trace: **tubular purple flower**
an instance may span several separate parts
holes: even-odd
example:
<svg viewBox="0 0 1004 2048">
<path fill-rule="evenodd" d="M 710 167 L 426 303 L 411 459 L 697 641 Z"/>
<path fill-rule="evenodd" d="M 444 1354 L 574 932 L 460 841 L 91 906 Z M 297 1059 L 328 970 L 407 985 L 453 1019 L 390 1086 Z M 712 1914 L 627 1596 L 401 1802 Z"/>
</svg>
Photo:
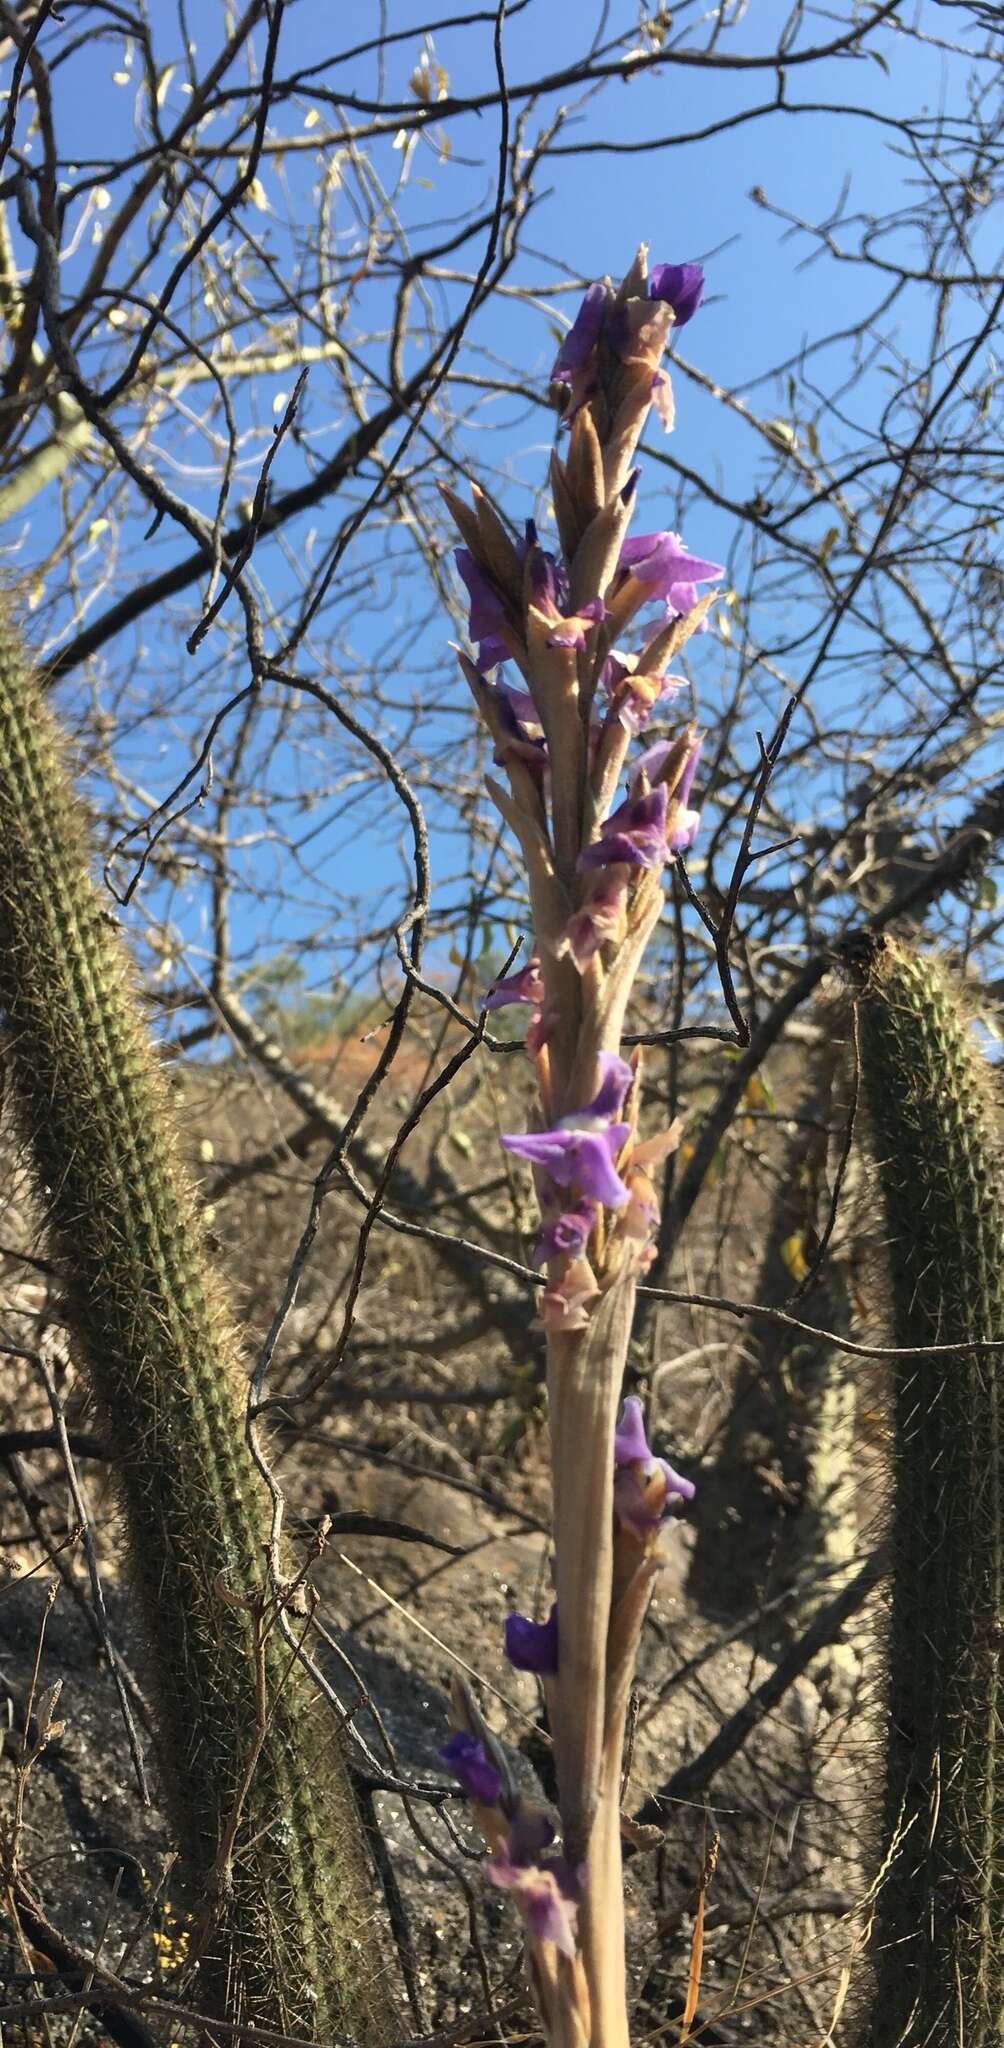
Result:
<svg viewBox="0 0 1004 2048">
<path fill-rule="evenodd" d="M 645 670 L 644 655 L 636 658 L 614 647 L 603 665 L 600 678 L 610 703 L 611 714 L 631 735 L 640 732 L 648 722 L 657 704 L 669 704 L 686 685 L 683 678 L 671 675 L 649 676 Z"/>
<path fill-rule="evenodd" d="M 600 1083 L 596 1094 L 590 1104 L 578 1116 L 595 1118 L 614 1117 L 619 1113 L 633 1080 L 633 1072 L 629 1063 L 616 1054 L 609 1052 L 599 1053 Z"/>
<path fill-rule="evenodd" d="M 582 868 L 604 867 L 617 863 L 646 868 L 656 867 L 665 859 L 667 851 L 666 837 L 667 797 L 665 786 L 659 785 L 640 795 L 630 795 L 602 825 L 599 838 L 588 846 L 579 857 Z"/>
<path fill-rule="evenodd" d="M 534 1133 L 501 1135 L 503 1147 L 545 1169 L 558 1186 L 575 1186 L 580 1193 L 609 1208 L 622 1209 L 630 1198 L 629 1191 L 615 1170 L 614 1161 L 630 1135 L 629 1124 L 609 1121 L 617 1114 L 633 1077 L 629 1065 L 613 1053 L 599 1055 L 601 1078 L 596 1098 L 581 1110 L 562 1118 L 556 1128 Z"/>
<path fill-rule="evenodd" d="M 601 598 L 587 600 L 574 615 L 560 615 L 554 631 L 549 636 L 548 645 L 579 649 L 584 648 L 589 631 L 606 616 L 607 607 Z"/>
<path fill-rule="evenodd" d="M 581 974 L 604 943 L 617 943 L 625 930 L 628 880 L 631 870 L 625 863 L 615 867 L 599 869 L 593 873 L 588 897 L 580 910 L 574 913 L 565 928 L 558 945 L 558 957 L 569 956 Z"/>
<path fill-rule="evenodd" d="M 452 1772 L 470 1798 L 483 1805 L 494 1806 L 499 1799 L 502 1788 L 501 1776 L 490 1761 L 481 1742 L 465 1730 L 457 1730 L 439 1752 L 440 1757 Z"/>
<path fill-rule="evenodd" d="M 619 1522 L 641 1541 L 649 1540 L 658 1529 L 664 1514 L 677 1511 L 694 1497 L 696 1489 L 665 1460 L 654 1456 L 647 1439 L 642 1404 L 635 1395 L 624 1400 L 620 1420 L 614 1434 L 614 1506 Z"/>
<path fill-rule="evenodd" d="M 526 553 L 529 565 L 529 589 L 532 602 L 541 610 L 558 612 L 561 608 L 562 594 L 567 595 L 567 576 L 559 567 L 554 556 L 538 544 L 534 523 L 527 521 Z"/>
<path fill-rule="evenodd" d="M 530 717 L 537 718 L 528 693 L 512 690 L 503 684 L 493 685 L 486 677 L 482 677 L 486 690 L 491 693 L 502 732 L 506 737 L 496 750 L 493 757 L 498 765 L 504 765 L 509 742 L 536 775 L 542 776 L 547 763 L 547 752 L 545 740 L 541 735 L 530 732 L 521 715 L 524 705 L 528 705 Z"/>
<path fill-rule="evenodd" d="M 561 1212 L 550 1221 L 542 1224 L 532 1253 L 532 1264 L 539 1269 L 556 1257 L 564 1255 L 579 1257 L 583 1254 L 596 1221 L 597 1211 L 595 1202 L 582 1200 L 569 1210 Z"/>
<path fill-rule="evenodd" d="M 453 552 L 456 567 L 467 589 L 469 600 L 469 636 L 479 647 L 479 666 L 483 669 L 495 667 L 511 653 L 511 635 L 505 607 L 493 583 L 466 548 L 459 547 Z"/>
<path fill-rule="evenodd" d="M 630 1136 L 630 1127 L 624 1122 L 594 1132 L 559 1127 L 554 1130 L 536 1133 L 502 1135 L 501 1142 L 506 1149 L 545 1169 L 560 1186 L 572 1186 L 608 1208 L 619 1209 L 629 1201 L 629 1191 L 616 1173 L 613 1161 Z"/>
<path fill-rule="evenodd" d="M 695 262 L 680 264 L 665 263 L 654 265 L 649 278 L 649 297 L 671 304 L 674 314 L 674 325 L 679 328 L 690 320 L 703 302 L 705 280 L 703 266 Z"/>
<path fill-rule="evenodd" d="M 648 592 L 650 600 L 665 599 L 678 613 L 690 609 L 697 600 L 695 587 L 698 583 L 718 580 L 724 573 L 723 566 L 690 554 L 677 533 L 665 532 L 640 535 L 626 541 L 620 551 L 619 566 L 650 588 Z"/>
<path fill-rule="evenodd" d="M 529 1933 L 538 1941 L 550 1941 L 565 1957 L 574 1958 L 576 1951 L 576 1920 L 581 1884 L 563 1858 L 549 1858 L 536 1865 L 519 1865 L 500 1853 L 488 1861 L 487 1873 L 492 1883 L 513 1892 L 523 1914 Z"/>
<path fill-rule="evenodd" d="M 627 1396 L 623 1403 L 620 1417 L 614 1433 L 614 1452 L 615 1466 L 619 1467 L 637 1462 L 651 1463 L 652 1455 L 645 1427 L 643 1404 L 637 1396 Z"/>
<path fill-rule="evenodd" d="M 500 979 L 492 985 L 482 1002 L 482 1009 L 490 1011 L 515 1003 L 525 1003 L 536 1007 L 543 1003 L 545 994 L 539 959 L 535 956 L 516 974 Z"/>
<path fill-rule="evenodd" d="M 503 695 L 509 708 L 521 725 L 526 728 L 535 727 L 540 731 L 541 727 L 540 715 L 530 691 L 500 681 L 498 686 Z"/>
<path fill-rule="evenodd" d="M 513 1668 L 543 1676 L 556 1675 L 558 1667 L 558 1623 L 556 1603 L 552 1606 L 547 1622 L 538 1623 L 515 1612 L 507 1614 L 504 1626 L 505 1653 Z"/>
<path fill-rule="evenodd" d="M 602 284 L 594 283 L 587 288 L 574 322 L 562 344 L 551 373 L 551 381 L 571 384 L 576 373 L 584 369 L 596 349 L 603 329 L 607 300 L 607 290 Z"/>
<path fill-rule="evenodd" d="M 549 645 L 580 649 L 585 646 L 589 630 L 606 616 L 606 607 L 602 599 L 596 598 L 585 601 L 576 614 L 567 613 L 565 607 L 568 601 L 567 574 L 555 558 L 533 542 L 529 559 L 530 563 L 529 583 L 531 600 L 536 610 L 553 623 L 554 629 L 547 640 Z"/>
<path fill-rule="evenodd" d="M 657 779 L 666 761 L 675 750 L 676 744 L 675 740 L 659 740 L 648 747 L 631 763 L 630 784 L 632 793 L 638 790 L 643 774 L 650 786 L 657 786 Z"/>
<path fill-rule="evenodd" d="M 693 846 L 701 820 L 701 810 L 688 807 L 687 800 L 690 794 L 703 742 L 699 738 L 690 750 L 674 795 L 677 805 L 674 823 L 668 837 L 668 852 L 687 851 Z M 664 764 L 676 751 L 676 741 L 658 741 L 645 750 L 632 765 L 630 786 L 632 794 L 638 791 L 643 776 L 657 787 L 664 787 L 656 781 Z"/>
</svg>

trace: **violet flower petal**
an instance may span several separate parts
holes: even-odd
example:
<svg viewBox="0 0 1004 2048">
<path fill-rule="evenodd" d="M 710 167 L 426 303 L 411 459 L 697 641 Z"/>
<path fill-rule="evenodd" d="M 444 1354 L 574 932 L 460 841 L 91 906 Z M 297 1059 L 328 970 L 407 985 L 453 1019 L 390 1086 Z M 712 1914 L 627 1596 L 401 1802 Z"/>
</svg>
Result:
<svg viewBox="0 0 1004 2048">
<path fill-rule="evenodd" d="M 470 609 L 469 632 L 472 640 L 480 640 L 506 625 L 507 619 L 503 602 L 492 581 L 480 567 L 466 548 L 459 547 L 454 550 L 454 558 L 457 569 L 467 589 Z"/>
<path fill-rule="evenodd" d="M 567 1211 L 562 1212 L 541 1227 L 532 1254 L 532 1264 L 539 1269 L 555 1257 L 565 1255 L 581 1257 L 596 1221 L 596 1203 L 583 1200 Z"/>
<path fill-rule="evenodd" d="M 649 280 L 649 296 L 670 304 L 673 309 L 675 326 L 679 327 L 687 323 L 702 304 L 705 280 L 703 266 L 695 261 L 678 265 L 667 263 L 653 265 Z"/>
<path fill-rule="evenodd" d="M 661 740 L 652 744 L 639 755 L 631 765 L 631 786 L 634 790 L 640 782 L 643 771 L 650 786 L 657 785 L 656 780 L 665 762 L 676 746 L 676 740 Z"/>
<path fill-rule="evenodd" d="M 500 979 L 493 984 L 483 999 L 481 1007 L 488 1012 L 510 1004 L 519 1003 L 538 1006 L 543 1002 L 545 993 L 538 958 L 533 958 L 516 974 Z"/>
<path fill-rule="evenodd" d="M 465 1730 L 457 1730 L 440 1750 L 439 1755 L 471 1798 L 484 1805 L 496 1805 L 501 1793 L 502 1783 L 499 1773 L 489 1759 L 481 1742 Z"/>
<path fill-rule="evenodd" d="M 724 573 L 724 567 L 709 560 L 691 555 L 678 534 L 668 531 L 632 537 L 620 549 L 619 568 L 629 570 L 639 580 L 651 586 L 651 597 L 672 600 L 676 610 L 690 609 L 696 600 L 696 591 L 689 604 L 678 605 L 672 595 L 674 590 L 693 589 L 698 583 L 718 580 Z"/>
<path fill-rule="evenodd" d="M 552 1872 L 544 1870 L 538 1883 L 525 1885 L 521 1902 L 529 1930 L 537 1940 L 549 1940 L 562 1953 L 571 1958 L 575 1953 L 576 1906 L 565 1898 Z"/>
<path fill-rule="evenodd" d="M 676 1471 L 666 1459 L 655 1458 L 652 1463 L 661 1470 L 666 1482 L 667 1490 L 667 1509 L 671 1509 L 675 1502 L 687 1503 L 694 1499 L 697 1490 L 695 1483 L 687 1479 Z"/>
<path fill-rule="evenodd" d="M 540 714 L 531 693 L 527 690 L 513 686 L 500 680 L 498 687 L 505 700 L 519 722 L 524 727 L 533 726 L 541 730 Z"/>
<path fill-rule="evenodd" d="M 535 543 L 529 558 L 529 579 L 531 600 L 537 608 L 545 611 L 560 609 L 559 598 L 558 566 L 554 556 Z"/>
<path fill-rule="evenodd" d="M 666 855 L 665 829 L 668 799 L 665 786 L 659 785 L 642 795 L 631 795 L 602 825 L 599 838 L 586 847 L 580 857 L 580 865 L 586 869 L 620 863 L 649 868 L 659 865 Z"/>
<path fill-rule="evenodd" d="M 590 629 L 607 615 L 607 608 L 603 600 L 598 598 L 586 601 L 577 613 L 556 619 L 555 629 L 548 637 L 548 645 L 579 648 L 584 648 Z"/>
<path fill-rule="evenodd" d="M 603 327 L 607 301 L 606 288 L 597 282 L 587 288 L 573 324 L 562 343 L 551 374 L 552 382 L 570 382 L 574 373 L 584 368 L 598 343 Z"/>
<path fill-rule="evenodd" d="M 625 1398 L 622 1407 L 621 1415 L 614 1434 L 614 1453 L 615 1465 L 619 1467 L 639 1461 L 651 1463 L 652 1453 L 647 1438 L 642 1401 L 633 1395 Z"/>
<path fill-rule="evenodd" d="M 576 1951 L 576 1924 L 578 1891 L 572 1896 L 564 1881 L 564 1860 L 558 1858 L 550 1859 L 546 1864 L 526 1866 L 515 1864 L 502 1853 L 489 1859 L 486 1868 L 490 1881 L 500 1888 L 510 1889 L 519 1904 L 529 1931 L 537 1941 L 549 1941 L 565 1956 L 573 1958 Z"/>
<path fill-rule="evenodd" d="M 556 1675 L 558 1667 L 558 1626 L 557 1607 L 555 1603 L 546 1622 L 538 1623 L 515 1612 L 507 1614 L 504 1626 L 505 1653 L 515 1669 L 543 1675 Z"/>
<path fill-rule="evenodd" d="M 659 1528 L 664 1516 L 694 1498 L 696 1487 L 665 1460 L 654 1455 L 648 1442 L 641 1400 L 629 1395 L 623 1403 L 620 1419 L 614 1434 L 614 1506 L 618 1519 L 643 1542 Z M 662 1484 L 652 1485 L 657 1476 Z"/>
<path fill-rule="evenodd" d="M 581 1115 L 594 1117 L 613 1118 L 619 1113 L 633 1079 L 633 1071 L 629 1063 L 616 1054 L 606 1050 L 597 1056 L 601 1077 L 597 1093 Z M 562 1119 L 564 1125 L 573 1126 L 575 1118 Z"/>
<path fill-rule="evenodd" d="M 575 1185 L 581 1194 L 592 1197 L 607 1207 L 620 1209 L 630 1200 L 630 1193 L 615 1171 L 613 1158 L 626 1142 L 631 1130 L 627 1124 L 617 1124 L 598 1132 L 562 1129 L 526 1134 L 503 1134 L 500 1141 L 506 1149 L 546 1169 L 560 1186 Z"/>
</svg>

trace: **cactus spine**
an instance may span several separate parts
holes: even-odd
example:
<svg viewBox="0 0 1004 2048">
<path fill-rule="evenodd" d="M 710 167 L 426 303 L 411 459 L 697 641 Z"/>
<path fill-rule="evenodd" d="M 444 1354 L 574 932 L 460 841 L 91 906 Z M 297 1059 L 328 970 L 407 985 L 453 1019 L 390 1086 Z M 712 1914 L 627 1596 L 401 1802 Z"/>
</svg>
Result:
<svg viewBox="0 0 1004 2048">
<path fill-rule="evenodd" d="M 0 613 L 0 990 L 17 1111 L 68 1280 L 70 1308 L 114 1453 L 133 1577 L 149 1638 L 166 1796 L 196 1887 L 217 1896 L 199 1970 L 198 1995 L 210 2011 L 325 2039 L 341 2029 L 368 2043 L 385 2038 L 394 2023 L 374 1933 L 369 1874 L 352 1793 L 330 1716 L 274 1627 L 259 1663 L 249 1606 L 220 1597 L 222 1581 L 238 1596 L 261 1596 L 264 1588 L 262 1492 L 244 1439 L 242 1375 L 236 1338 L 202 1250 L 192 1196 L 177 1156 L 166 1092 L 142 1028 L 122 943 L 90 879 L 82 816 L 61 759 L 58 735 L 8 619 Z M 250 1760 L 257 1750 L 233 1845 L 231 1875 L 218 1864 Z M 267 1702 L 264 1740 L 259 1706 L 262 1669 Z"/>
<path fill-rule="evenodd" d="M 988 1075 L 950 985 L 936 964 L 890 941 L 876 947 L 862 976 L 861 1053 L 877 1170 L 884 1200 L 895 1341 L 904 1347 L 963 1342 L 968 1349 L 939 1357 L 903 1357 L 894 1364 L 893 1574 L 890 1622 L 886 1816 L 893 1850 L 877 1903 L 875 2016 L 869 2038 L 879 2048 L 903 2042 L 926 2048 L 986 2048 L 1004 2041 L 1004 1738 L 1000 1660 L 1004 1644 L 1000 1387 L 1004 1355 L 983 1347 L 1004 1338 L 1004 1204 Z"/>
</svg>

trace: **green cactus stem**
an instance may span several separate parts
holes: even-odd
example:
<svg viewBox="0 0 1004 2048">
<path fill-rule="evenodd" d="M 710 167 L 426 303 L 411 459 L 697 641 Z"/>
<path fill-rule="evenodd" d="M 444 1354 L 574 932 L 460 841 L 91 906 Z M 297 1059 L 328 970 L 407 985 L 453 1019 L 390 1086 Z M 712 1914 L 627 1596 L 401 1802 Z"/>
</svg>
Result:
<svg viewBox="0 0 1004 2048">
<path fill-rule="evenodd" d="M 875 1937 L 876 1998 L 869 2040 L 878 2048 L 906 2042 L 919 2048 L 989 2048 L 1004 2041 L 1004 1738 L 1000 1660 L 1004 1644 L 1000 1387 L 1004 1356 L 987 1347 L 1004 1339 L 1004 1206 L 990 1077 L 950 983 L 935 962 L 888 940 L 875 946 L 863 970 L 859 1041 L 876 1167 L 884 1203 L 895 1343 L 908 1348 L 959 1343 L 966 1349 L 941 1356 L 903 1356 L 893 1366 L 892 1590 L 890 1611 L 886 1807 L 888 1865 L 878 1895 Z"/>
<path fill-rule="evenodd" d="M 90 878 L 82 813 L 63 765 L 59 737 L 10 621 L 0 611 L 0 986 L 10 1082 L 68 1289 L 68 1312 L 80 1338 L 103 1428 L 113 1447 L 131 1575 L 147 1634 L 165 1793 L 198 1901 L 210 1900 L 195 1989 L 207 2011 L 325 2040 L 343 2031 L 366 2043 L 385 2039 L 395 2026 L 385 1970 L 375 1934 L 371 1879 L 346 1766 L 331 1716 L 276 1628 L 260 1624 L 265 1589 L 263 1492 L 244 1439 L 244 1375 L 225 1299 L 203 1253 L 192 1193 L 179 1161 L 165 1086 L 143 1029 L 120 934 Z"/>
</svg>

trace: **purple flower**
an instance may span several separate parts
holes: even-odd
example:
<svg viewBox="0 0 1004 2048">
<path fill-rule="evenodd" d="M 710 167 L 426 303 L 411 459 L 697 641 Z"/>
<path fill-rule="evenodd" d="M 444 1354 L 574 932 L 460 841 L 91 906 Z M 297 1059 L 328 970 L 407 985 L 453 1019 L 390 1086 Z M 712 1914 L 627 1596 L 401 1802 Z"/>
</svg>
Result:
<svg viewBox="0 0 1004 2048">
<path fill-rule="evenodd" d="M 603 944 L 619 942 L 626 928 L 627 881 L 630 871 L 624 864 L 615 869 L 601 869 L 593 874 L 588 897 L 580 910 L 574 913 L 565 928 L 558 945 L 558 957 L 569 955 L 581 974 Z"/>
<path fill-rule="evenodd" d="M 541 729 L 540 714 L 530 692 L 503 682 L 500 685 L 508 704 L 515 716 L 524 727 L 534 726 Z"/>
<path fill-rule="evenodd" d="M 480 567 L 466 548 L 458 547 L 454 553 L 456 567 L 468 591 L 469 603 L 469 638 L 479 646 L 479 665 L 482 669 L 493 668 L 511 652 L 511 636 L 507 614 L 501 598 L 489 576 Z"/>
<path fill-rule="evenodd" d="M 629 1063 L 613 1053 L 605 1052 L 600 1054 L 598 1060 L 601 1076 L 599 1088 L 591 1103 L 578 1115 L 597 1118 L 617 1116 L 633 1080 L 633 1073 Z"/>
<path fill-rule="evenodd" d="M 664 599 L 679 613 L 692 609 L 697 600 L 696 584 L 716 580 L 724 574 L 723 566 L 691 555 L 677 534 L 665 531 L 628 539 L 620 550 L 619 565 L 622 570 L 628 570 L 634 578 L 650 587 L 647 592 L 649 600 Z"/>
<path fill-rule="evenodd" d="M 594 283 L 587 288 L 574 322 L 562 343 L 551 374 L 552 381 L 571 384 L 576 373 L 584 369 L 597 347 L 603 329 L 607 300 L 607 290 L 602 284 Z"/>
<path fill-rule="evenodd" d="M 561 1857 L 544 1858 L 539 1864 L 521 1865 L 501 1853 L 487 1861 L 487 1874 L 494 1885 L 512 1891 L 521 1909 L 529 1932 L 538 1941 L 550 1941 L 565 1957 L 574 1958 L 576 1951 L 575 1937 L 577 1909 L 582 1887 L 579 1874 Z"/>
<path fill-rule="evenodd" d="M 585 1108 L 561 1119 L 554 1129 L 534 1133 L 501 1135 L 503 1147 L 546 1169 L 558 1186 L 575 1186 L 580 1193 L 610 1208 L 621 1208 L 629 1201 L 629 1191 L 617 1174 L 613 1163 L 631 1133 L 629 1124 L 609 1121 L 617 1114 L 633 1077 L 629 1065 L 612 1053 L 600 1054 L 601 1083 L 594 1101 Z"/>
<path fill-rule="evenodd" d="M 585 868 L 605 867 L 617 863 L 647 868 L 657 867 L 665 858 L 667 850 L 665 832 L 667 809 L 667 793 L 663 784 L 643 794 L 630 796 L 602 825 L 599 838 L 588 846 L 580 857 L 580 865 Z"/>
<path fill-rule="evenodd" d="M 484 1010 L 491 1011 L 513 1003 L 522 1003 L 538 1006 L 543 1002 L 545 994 L 539 959 L 535 956 L 517 973 L 494 982 L 483 1000 L 482 1006 Z"/>
<path fill-rule="evenodd" d="M 515 1612 L 508 1613 L 504 1626 L 505 1653 L 515 1669 L 543 1675 L 555 1675 L 558 1668 L 558 1617 L 555 1603 L 546 1622 L 537 1623 Z"/>
<path fill-rule="evenodd" d="M 568 614 L 565 608 L 568 601 L 567 574 L 554 557 L 536 545 L 532 522 L 528 522 L 528 538 L 530 569 L 529 581 L 531 602 L 553 625 L 554 630 L 548 635 L 548 645 L 580 649 L 585 646 L 588 634 L 592 627 L 606 616 L 606 606 L 601 598 L 588 599 L 575 614 Z"/>
<path fill-rule="evenodd" d="M 584 648 L 589 630 L 606 616 L 607 607 L 601 598 L 586 600 L 576 614 L 560 615 L 554 631 L 549 635 L 548 645 L 579 649 Z"/>
<path fill-rule="evenodd" d="M 676 852 L 687 851 L 693 846 L 701 820 L 701 810 L 688 807 L 688 802 L 704 741 L 697 739 L 690 748 L 673 794 L 676 805 L 675 818 L 669 837 L 669 851 Z M 657 779 L 665 763 L 677 750 L 677 741 L 659 741 L 645 750 L 634 762 L 631 774 L 631 789 L 633 794 L 638 788 L 643 774 L 649 783 L 661 787 Z"/>
<path fill-rule="evenodd" d="M 563 1119 L 561 1125 L 552 1131 L 502 1135 L 501 1142 L 505 1148 L 546 1169 L 561 1186 L 577 1186 L 582 1193 L 610 1208 L 622 1208 L 629 1199 L 629 1192 L 615 1171 L 613 1160 L 630 1136 L 630 1127 L 623 1123 L 612 1124 L 601 1131 L 566 1129 L 568 1119 Z"/>
<path fill-rule="evenodd" d="M 543 737 L 528 730 L 528 722 L 537 720 L 537 713 L 527 692 L 512 690 L 503 684 L 493 684 L 483 675 L 481 680 L 493 703 L 502 736 L 493 757 L 497 764 L 504 765 L 510 748 L 522 758 L 535 775 L 542 775 L 547 763 L 546 743 Z M 502 655 L 496 655 L 493 660 L 500 660 Z M 482 641 L 482 651 L 488 643 Z"/>
<path fill-rule="evenodd" d="M 560 1213 L 549 1222 L 543 1224 L 537 1238 L 532 1257 L 533 1266 L 540 1268 L 562 1254 L 578 1258 L 583 1255 L 590 1235 L 595 1224 L 597 1212 L 595 1202 L 582 1200 L 571 1209 Z"/>
<path fill-rule="evenodd" d="M 647 1438 L 642 1401 L 636 1396 L 627 1396 L 623 1402 L 620 1419 L 614 1433 L 614 1451 L 615 1467 L 620 1467 L 636 1462 L 651 1463 L 652 1453 Z"/>
<path fill-rule="evenodd" d="M 670 704 L 686 685 L 685 678 L 669 674 L 649 674 L 646 669 L 644 652 L 636 658 L 614 648 L 601 669 L 601 680 L 610 702 L 611 713 L 629 733 L 635 734 L 644 728 L 657 704 Z M 662 621 L 648 638 L 653 639 L 665 629 Z"/>
<path fill-rule="evenodd" d="M 619 1520 L 640 1540 L 646 1540 L 657 1530 L 665 1512 L 673 1512 L 693 1498 L 696 1490 L 693 1483 L 680 1476 L 667 1461 L 654 1456 L 647 1439 L 642 1404 L 635 1395 L 624 1400 L 620 1420 L 614 1434 L 614 1506 Z"/>
<path fill-rule="evenodd" d="M 494 1806 L 500 1797 L 502 1786 L 500 1774 L 490 1761 L 481 1742 L 465 1730 L 457 1730 L 440 1750 L 439 1755 L 453 1773 L 469 1797 L 483 1805 Z"/>
<path fill-rule="evenodd" d="M 665 301 L 673 307 L 674 323 L 678 328 L 687 323 L 702 304 L 705 284 L 703 265 L 693 262 L 676 265 L 667 263 L 654 265 L 649 278 L 649 298 Z"/>
<path fill-rule="evenodd" d="M 677 742 L 673 740 L 660 740 L 649 746 L 636 758 L 631 766 L 631 779 L 630 784 L 632 792 L 637 790 L 644 775 L 650 787 L 657 786 L 660 773 L 667 760 L 676 750 Z"/>
</svg>

